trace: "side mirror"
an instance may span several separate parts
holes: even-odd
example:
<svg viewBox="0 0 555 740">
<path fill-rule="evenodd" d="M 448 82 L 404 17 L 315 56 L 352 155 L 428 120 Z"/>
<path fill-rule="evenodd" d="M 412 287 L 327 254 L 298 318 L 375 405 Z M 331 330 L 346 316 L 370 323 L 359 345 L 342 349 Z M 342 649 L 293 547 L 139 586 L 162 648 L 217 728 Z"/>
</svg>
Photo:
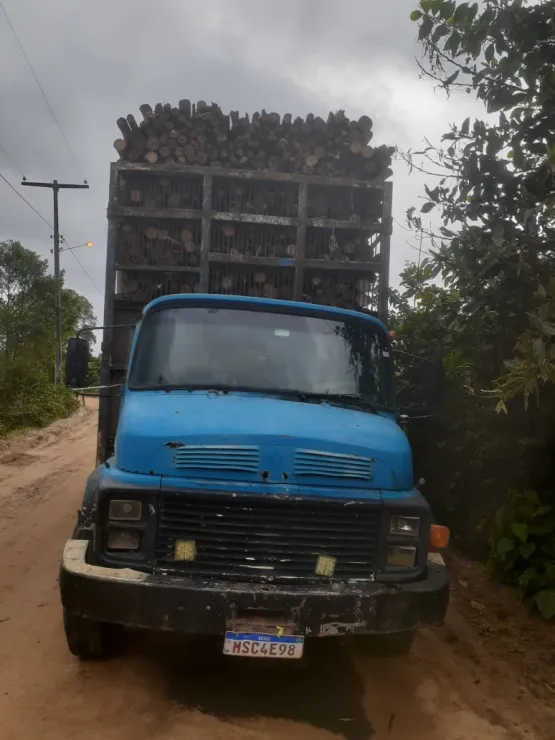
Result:
<svg viewBox="0 0 555 740">
<path fill-rule="evenodd" d="M 65 379 L 66 386 L 72 388 L 85 388 L 88 372 L 89 346 L 87 340 L 80 338 L 71 338 L 68 343 L 66 356 Z"/>
<path fill-rule="evenodd" d="M 397 351 L 398 358 L 396 366 L 397 378 L 397 398 L 402 414 L 410 417 L 414 414 L 418 415 L 431 413 L 440 405 L 443 395 L 445 374 L 441 358 L 414 355 L 403 351 Z"/>
<path fill-rule="evenodd" d="M 427 407 L 435 407 L 440 404 L 443 394 L 445 374 L 441 358 L 433 358 L 422 361 L 418 369 L 418 383 L 421 392 L 422 400 Z"/>
</svg>

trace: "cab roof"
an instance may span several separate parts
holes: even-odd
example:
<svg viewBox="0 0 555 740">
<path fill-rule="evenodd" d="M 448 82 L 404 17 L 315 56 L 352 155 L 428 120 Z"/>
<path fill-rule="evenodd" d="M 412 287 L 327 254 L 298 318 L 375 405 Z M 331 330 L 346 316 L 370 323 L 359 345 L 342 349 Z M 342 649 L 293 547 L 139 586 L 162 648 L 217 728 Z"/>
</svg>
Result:
<svg viewBox="0 0 555 740">
<path fill-rule="evenodd" d="M 172 294 L 159 297 L 148 303 L 143 310 L 143 316 L 152 311 L 162 307 L 166 304 L 191 305 L 201 306 L 206 304 L 234 307 L 248 306 L 257 307 L 261 310 L 265 308 L 283 308 L 290 312 L 309 313 L 318 314 L 327 313 L 337 318 L 343 317 L 350 318 L 364 319 L 387 331 L 385 324 L 378 318 L 362 311 L 357 311 L 322 305 L 303 302 L 242 296 L 237 295 L 199 294 Z"/>
</svg>

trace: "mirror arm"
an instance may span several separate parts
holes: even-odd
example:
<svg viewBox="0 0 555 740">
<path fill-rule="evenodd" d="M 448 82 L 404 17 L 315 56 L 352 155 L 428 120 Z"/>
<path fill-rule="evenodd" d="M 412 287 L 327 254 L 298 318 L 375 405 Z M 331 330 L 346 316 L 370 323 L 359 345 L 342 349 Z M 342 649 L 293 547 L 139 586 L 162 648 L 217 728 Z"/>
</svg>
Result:
<svg viewBox="0 0 555 740">
<path fill-rule="evenodd" d="M 410 420 L 410 416 L 407 414 L 401 413 L 398 418 L 399 421 L 399 425 L 404 432 L 406 433 L 408 428 L 408 425 Z"/>
<path fill-rule="evenodd" d="M 79 339 L 82 333 L 86 332 L 104 330 L 108 329 L 131 328 L 136 328 L 137 324 L 124 324 L 101 326 L 83 327 L 76 332 L 76 338 Z"/>
<path fill-rule="evenodd" d="M 399 355 L 403 355 L 410 358 L 429 363 L 429 364 L 434 365 L 436 364 L 436 361 L 425 356 L 418 356 L 408 352 L 401 350 L 397 350 L 393 346 L 393 353 Z"/>
</svg>

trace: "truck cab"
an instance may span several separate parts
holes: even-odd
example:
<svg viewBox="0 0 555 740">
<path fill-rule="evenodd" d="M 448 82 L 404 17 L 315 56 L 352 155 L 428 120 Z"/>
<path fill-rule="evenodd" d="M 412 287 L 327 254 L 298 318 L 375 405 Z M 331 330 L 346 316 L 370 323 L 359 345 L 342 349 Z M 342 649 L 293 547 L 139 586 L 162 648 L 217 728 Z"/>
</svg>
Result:
<svg viewBox="0 0 555 740">
<path fill-rule="evenodd" d="M 425 499 L 414 486 L 411 450 L 396 408 L 392 348 L 385 324 L 363 312 L 300 302 L 238 296 L 177 294 L 156 298 L 145 307 L 134 335 L 126 378 L 122 384 L 114 454 L 95 469 L 88 479 L 73 535 L 64 548 L 59 581 L 69 650 L 83 659 L 105 656 L 117 643 L 117 630 L 126 626 L 218 637 L 224 654 L 245 657 L 300 658 L 310 638 L 353 637 L 393 652 L 407 651 L 418 626 L 442 622 L 448 602 L 448 581 L 440 550 L 446 543 L 446 531 L 435 524 Z M 67 377 L 78 386 L 86 370 L 78 339 L 67 353 Z"/>
</svg>

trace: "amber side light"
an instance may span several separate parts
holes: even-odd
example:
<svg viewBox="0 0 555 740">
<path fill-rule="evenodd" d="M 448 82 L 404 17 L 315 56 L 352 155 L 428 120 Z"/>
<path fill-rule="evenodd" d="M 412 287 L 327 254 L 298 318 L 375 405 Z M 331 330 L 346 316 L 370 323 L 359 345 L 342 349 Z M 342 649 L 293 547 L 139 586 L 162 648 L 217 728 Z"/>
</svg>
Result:
<svg viewBox="0 0 555 740">
<path fill-rule="evenodd" d="M 450 539 L 450 530 L 445 526 L 432 524 L 430 529 L 429 546 L 430 551 L 435 551 L 447 549 Z"/>
</svg>

